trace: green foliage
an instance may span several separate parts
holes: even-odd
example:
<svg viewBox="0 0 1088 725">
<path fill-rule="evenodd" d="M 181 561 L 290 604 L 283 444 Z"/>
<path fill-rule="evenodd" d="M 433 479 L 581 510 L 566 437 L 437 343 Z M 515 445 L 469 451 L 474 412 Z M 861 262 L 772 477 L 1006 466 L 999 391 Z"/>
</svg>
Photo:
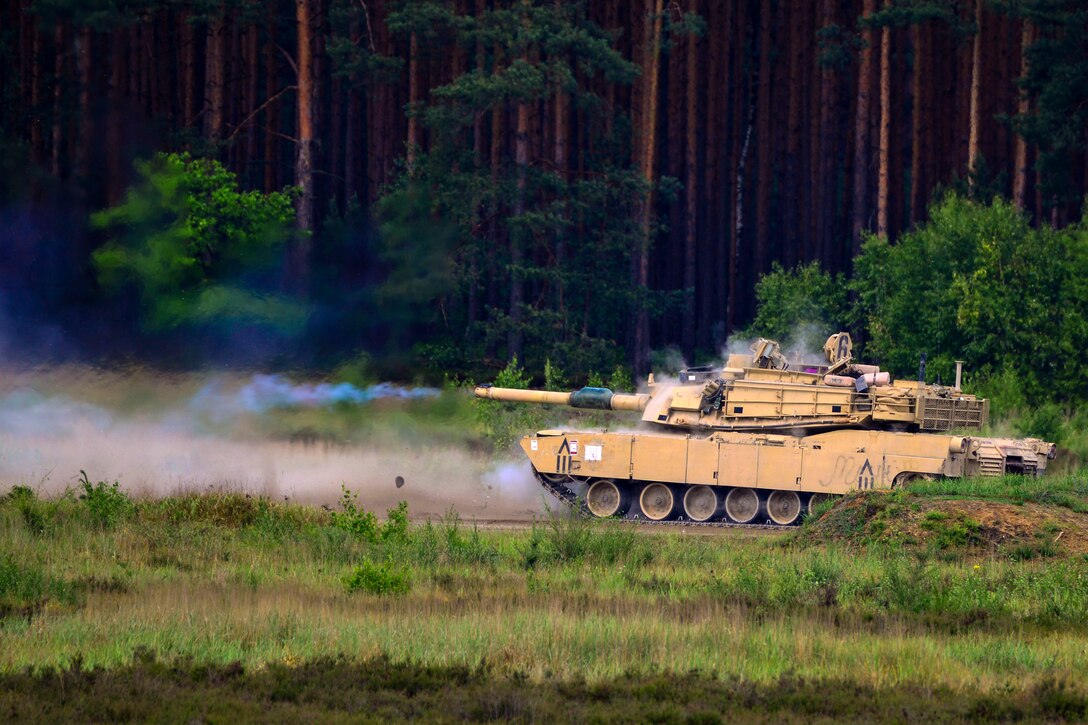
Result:
<svg viewBox="0 0 1088 725">
<path fill-rule="evenodd" d="M 608 387 L 614 392 L 634 392 L 635 386 L 630 372 L 627 367 L 617 364 L 609 378 Z"/>
<path fill-rule="evenodd" d="M 437 322 L 440 316 L 439 300 L 453 288 L 455 251 L 458 240 L 458 229 L 445 219 L 431 214 L 433 203 L 428 189 L 422 185 L 412 183 L 391 191 L 380 199 L 375 208 L 380 233 L 377 255 L 384 272 L 384 279 L 375 292 L 375 303 L 387 325 L 390 342 L 394 350 L 404 348 L 428 326 Z"/>
<path fill-rule="evenodd" d="M 145 314 L 144 323 L 153 330 L 226 321 L 260 324 L 286 331 L 298 330 L 305 317 L 305 310 L 295 302 L 265 291 L 279 284 L 275 271 L 289 236 L 294 217 L 291 192 L 240 192 L 235 176 L 215 160 L 192 158 L 185 154 L 161 154 L 136 164 L 139 180 L 120 205 L 91 215 L 91 225 L 114 236 L 94 253 L 93 260 L 102 286 L 115 294 L 130 284 L 138 291 Z"/>
<path fill-rule="evenodd" d="M 364 560 L 361 564 L 355 567 L 350 574 L 343 579 L 344 586 L 349 593 L 361 592 L 381 596 L 398 596 L 407 594 L 411 589 L 411 574 L 408 569 L 397 566 L 390 561 L 379 563 Z"/>
<path fill-rule="evenodd" d="M 542 524 L 535 522 L 522 551 L 522 566 L 529 572 L 540 566 L 552 566 L 584 561 L 606 566 L 613 566 L 619 564 L 648 565 L 654 558 L 652 547 L 632 526 L 616 522 L 600 522 L 564 512 L 553 512 Z"/>
<path fill-rule="evenodd" d="M 933 546 L 940 550 L 976 546 L 984 542 L 980 532 L 981 526 L 976 520 L 960 517 L 953 521 L 946 521 L 947 516 L 932 516 L 931 514 L 940 512 L 930 512 L 922 523 L 921 528 L 934 534 Z"/>
<path fill-rule="evenodd" d="M 1037 35 L 1027 51 L 1027 75 L 1018 84 L 1031 100 L 1028 112 L 1009 118 L 1015 131 L 1040 149 L 1037 166 L 1041 174 L 1042 192 L 1048 204 L 1078 203 L 1070 179 L 1088 144 L 1088 67 L 1083 50 L 1088 44 L 1088 7 L 1079 0 L 1000 0 L 998 5 L 1013 15 L 1024 17 L 1033 23 Z"/>
<path fill-rule="evenodd" d="M 408 502 L 402 501 L 395 507 L 387 511 L 386 522 L 380 523 L 375 514 L 358 505 L 358 495 L 342 484 L 341 511 L 332 512 L 331 517 L 333 526 L 347 532 L 354 537 L 372 543 L 384 542 L 405 543 L 409 538 Z"/>
<path fill-rule="evenodd" d="M 342 485 L 341 507 L 342 511 L 333 511 L 332 516 L 333 525 L 347 532 L 356 537 L 373 542 L 379 540 L 380 530 L 377 518 L 373 512 L 368 511 L 357 504 L 358 494 L 351 491 L 344 485 Z"/>
<path fill-rule="evenodd" d="M 50 577 L 38 566 L 19 564 L 9 553 L 0 559 L 0 624 L 8 617 L 19 616 L 28 618 L 41 609 L 52 599 L 68 604 L 75 603 L 78 593 L 70 584 Z"/>
<path fill-rule="evenodd" d="M 381 527 L 380 534 L 383 541 L 403 543 L 409 539 L 409 526 L 408 505 L 406 501 L 400 501 L 395 508 L 387 510 L 386 521 Z"/>
<path fill-rule="evenodd" d="M 81 477 L 79 482 L 82 492 L 79 497 L 94 521 L 103 528 L 112 528 L 133 514 L 134 504 L 127 494 L 120 490 L 118 481 L 111 484 L 102 481 L 92 484 L 85 471 L 80 470 Z"/>
<path fill-rule="evenodd" d="M 645 305 L 653 316 L 675 305 L 682 296 L 630 287 L 629 261 L 632 250 L 646 242 L 634 205 L 648 192 L 647 184 L 631 166 L 628 120 L 604 124 L 604 114 L 611 112 L 592 90 L 595 80 L 630 83 L 639 71 L 618 52 L 609 33 L 591 21 L 586 4 L 529 2 L 458 15 L 447 2 L 405 0 L 392 6 L 387 25 L 397 37 L 415 36 L 421 55 L 444 51 L 454 45 L 483 48 L 485 68 L 476 68 L 431 91 L 430 97 L 408 110 L 429 128 L 428 149 L 415 152 L 377 206 L 395 205 L 402 213 L 383 216 L 382 237 L 412 243 L 382 242 L 405 253 L 390 269 L 406 268 L 413 275 L 441 278 L 404 318 L 429 338 L 420 356 L 437 370 L 470 369 L 517 339 L 524 340 L 523 350 L 508 349 L 502 358 L 518 353 L 537 373 L 546 360 L 575 377 L 619 363 L 622 356 L 613 341 L 635 305 Z M 558 90 L 568 95 L 570 106 L 578 108 L 594 141 L 584 170 L 576 175 L 538 163 L 519 165 L 514 153 L 501 152 L 494 158 L 483 158 L 474 147 L 473 126 L 478 119 L 553 97 Z M 696 19 L 669 15 L 670 34 L 699 32 Z M 435 245 L 445 250 L 444 265 L 420 263 Z M 532 291 L 519 306 L 511 308 L 514 285 Z M 453 226 L 435 230 L 436 218 Z M 671 186 L 669 180 L 661 180 L 662 194 Z"/>
<path fill-rule="evenodd" d="M 481 399 L 473 399 L 476 427 L 495 452 L 505 453 L 512 449 L 516 441 L 527 433 L 542 428 L 549 407 L 533 404 L 500 402 Z M 530 388 L 531 378 L 521 366 L 516 355 L 496 377 L 494 383 L 496 387 L 519 389 Z"/>
<path fill-rule="evenodd" d="M 1079 358 L 1088 343 L 1088 230 L 1082 225 L 1058 231 L 1045 226 L 1033 229 L 1015 207 L 1000 198 L 983 205 L 950 193 L 930 208 L 930 220 L 891 244 L 883 238 L 869 237 L 855 263 L 856 318 L 866 325 L 867 354 L 898 375 L 914 375 L 921 352 L 928 353 L 930 380 L 939 375 L 945 383 L 952 379 L 955 359 L 964 359 L 980 378 L 995 378 L 994 387 L 1006 393 L 999 406 L 1005 409 L 1019 402 L 1012 398 L 1021 390 L 1028 401 L 1083 399 L 1088 393 Z"/>
<path fill-rule="evenodd" d="M 526 373 L 524 369 L 519 365 L 517 356 L 513 356 L 504 369 L 496 376 L 494 385 L 497 387 L 517 389 L 526 389 L 530 386 L 531 379 Z"/>
<path fill-rule="evenodd" d="M 807 265 L 800 265 L 791 270 L 786 270 L 777 263 L 773 264 L 771 272 L 761 277 L 755 288 L 757 307 L 756 316 L 743 337 L 766 337 L 778 340 L 786 346 L 811 344 L 813 340 L 797 338 L 818 338 L 817 346 L 822 344 L 826 337 L 836 331 L 846 329 L 849 313 L 846 282 L 842 275 L 832 275 L 823 271 L 816 261 Z"/>
<path fill-rule="evenodd" d="M 567 390 L 567 383 L 563 371 L 557 366 L 552 364 L 551 359 L 547 358 L 545 361 L 544 372 L 544 389 L 551 391 L 563 391 Z"/>
</svg>

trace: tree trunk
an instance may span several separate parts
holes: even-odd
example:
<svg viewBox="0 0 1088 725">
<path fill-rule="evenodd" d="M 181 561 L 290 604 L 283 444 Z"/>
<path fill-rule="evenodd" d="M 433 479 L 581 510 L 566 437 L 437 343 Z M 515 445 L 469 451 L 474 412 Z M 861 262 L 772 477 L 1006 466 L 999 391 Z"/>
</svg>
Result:
<svg viewBox="0 0 1088 725">
<path fill-rule="evenodd" d="M 931 95 L 927 93 L 929 84 L 923 83 L 923 78 L 927 77 L 928 47 L 925 30 L 922 23 L 918 22 L 911 27 L 913 50 L 912 80 L 913 94 L 911 148 L 911 184 L 909 204 L 910 210 L 910 222 L 915 224 L 922 216 L 922 211 L 925 201 L 923 196 L 927 187 L 928 180 L 923 170 L 923 145 L 927 140 L 924 119 L 930 108 Z"/>
<path fill-rule="evenodd" d="M 878 179 L 877 229 L 877 235 L 887 236 L 888 231 L 889 199 L 890 130 L 891 116 L 891 27 L 883 26 L 881 33 L 880 83 L 880 113 Z M 885 0 L 885 7 L 890 6 L 890 0 Z"/>
<path fill-rule="evenodd" d="M 788 51 L 790 55 L 788 89 L 787 130 L 783 204 L 784 227 L 783 232 L 784 258 L 787 268 L 793 268 L 803 256 L 803 250 L 799 249 L 800 239 L 808 236 L 808 231 L 800 229 L 802 198 L 801 189 L 804 185 L 801 169 L 801 135 L 802 113 L 805 93 L 803 75 L 805 45 L 811 40 L 803 35 L 805 25 L 804 18 L 796 15 L 809 12 L 804 7 L 790 6 Z"/>
<path fill-rule="evenodd" d="M 121 161 L 123 154 L 122 148 L 124 143 L 121 114 L 123 91 L 123 86 L 127 75 L 125 65 L 126 56 L 123 38 L 127 34 L 124 28 L 113 30 L 110 36 L 110 73 L 107 94 L 108 105 L 107 118 L 106 146 L 109 150 L 107 157 L 104 189 L 107 203 L 111 205 L 119 201 L 123 192 Z"/>
<path fill-rule="evenodd" d="M 564 185 L 569 182 L 568 174 L 569 114 L 567 92 L 562 86 L 557 86 L 555 97 L 554 118 L 554 159 L 556 171 Z M 556 299 L 559 312 L 565 317 L 564 284 L 564 270 L 566 250 L 565 239 L 568 232 L 566 223 L 560 223 L 555 246 L 556 290 Z M 565 210 L 560 210 L 560 217 L 563 222 L 569 221 Z M 561 0 L 556 0 L 556 13 L 562 12 Z"/>
<path fill-rule="evenodd" d="M 221 139 L 224 123 L 225 88 L 224 79 L 224 57 L 223 48 L 226 25 L 224 8 L 217 8 L 215 17 L 210 21 L 207 30 L 207 41 L 205 53 L 204 135 L 215 144 Z"/>
<path fill-rule="evenodd" d="M 314 85 L 312 17 L 311 0 L 296 0 L 297 54 L 298 87 L 297 96 L 297 152 L 295 168 L 295 183 L 299 190 L 296 211 L 296 225 L 300 232 L 296 244 L 291 274 L 296 285 L 305 284 L 309 276 L 310 234 L 314 227 L 313 152 L 314 138 L 314 126 L 313 103 Z"/>
<path fill-rule="evenodd" d="M 420 88 L 419 75 L 419 51 L 417 34 L 413 31 L 410 35 L 408 72 L 409 92 L 409 104 L 406 158 L 409 171 L 413 168 L 420 146 L 420 128 L 417 113 L 417 105 L 419 101 Z"/>
<path fill-rule="evenodd" d="M 685 195 L 686 200 L 684 260 L 683 273 L 684 303 L 682 319 L 682 349 L 686 360 L 694 360 L 695 344 L 696 303 L 695 294 L 697 265 L 698 215 L 699 190 L 698 185 L 698 136 L 697 132 L 699 67 L 698 62 L 698 37 L 689 34 L 686 40 L 686 126 L 685 149 L 686 174 Z M 689 13 L 699 13 L 699 0 L 689 0 Z"/>
<path fill-rule="evenodd" d="M 719 140 L 719 128 L 726 126 L 720 114 L 722 105 L 718 98 L 723 92 L 723 78 L 727 77 L 727 68 L 730 49 L 728 27 L 725 32 L 720 32 L 722 24 L 719 20 L 725 9 L 711 1 L 706 8 L 708 38 L 713 38 L 714 42 L 706 42 L 705 78 L 706 110 L 700 119 L 705 123 L 705 150 L 703 157 L 704 216 L 703 237 L 706 241 L 703 250 L 704 264 L 699 265 L 697 285 L 701 294 L 696 295 L 699 308 L 698 331 L 709 339 L 715 318 L 720 317 L 718 302 L 723 289 L 716 283 L 720 268 L 717 259 L 723 259 L 717 210 L 720 204 L 721 188 L 717 177 L 722 158 L 722 145 Z"/>
<path fill-rule="evenodd" d="M 975 18 L 976 30 L 972 47 L 970 102 L 967 169 L 968 175 L 968 189 L 974 188 L 979 152 L 980 99 L 981 85 L 982 24 L 982 14 L 983 0 L 975 0 Z"/>
<path fill-rule="evenodd" d="M 733 286 L 738 284 L 738 272 L 743 240 L 744 218 L 744 191 L 745 169 L 755 118 L 755 106 L 750 104 L 748 118 L 745 126 L 744 137 L 737 163 L 735 185 L 735 207 L 732 240 L 729 263 L 731 286 L 731 300 L 737 295 Z M 732 303 L 730 307 L 729 326 L 730 331 L 734 330 L 737 321 L 736 306 Z"/>
<path fill-rule="evenodd" d="M 83 197 L 90 180 L 90 166 L 91 162 L 90 151 L 94 142 L 93 114 L 91 107 L 91 71 L 93 47 L 93 36 L 90 28 L 79 28 L 74 44 L 75 58 L 79 76 L 79 139 L 75 146 L 75 170 L 80 183 L 80 196 Z"/>
<path fill-rule="evenodd" d="M 511 326 L 508 340 L 509 354 L 511 358 L 516 357 L 522 358 L 523 331 L 521 326 L 523 321 L 523 298 L 524 284 L 521 272 L 523 263 L 522 226 L 522 218 L 526 211 L 525 202 L 528 169 L 530 106 L 525 101 L 517 104 L 515 140 L 516 189 L 513 213 L 516 224 L 509 234 L 510 260 L 511 264 L 509 310 Z"/>
<path fill-rule="evenodd" d="M 1013 188 L 1012 193 L 1014 204 L 1021 210 L 1025 209 L 1028 169 L 1027 143 L 1023 136 L 1017 132 L 1015 139 Z M 1028 51 L 1033 40 L 1033 31 L 1031 21 L 1025 18 L 1022 22 L 1020 77 L 1025 79 L 1030 69 Z M 1030 101 L 1026 90 L 1020 89 L 1018 96 L 1018 113 L 1021 117 L 1030 111 Z"/>
<path fill-rule="evenodd" d="M 478 111 L 474 117 L 473 126 L 474 158 L 478 168 L 482 167 L 484 152 L 484 113 Z M 475 52 L 475 70 L 482 77 L 486 70 L 486 46 L 481 38 L 477 38 Z M 475 17 L 479 21 L 487 11 L 487 0 L 476 0 L 475 7 Z"/>
<path fill-rule="evenodd" d="M 264 113 L 265 130 L 263 155 L 264 169 L 264 191 L 269 192 L 279 189 L 279 140 L 276 134 L 279 124 L 279 102 L 275 100 L 268 100 Z M 275 20 L 271 16 L 267 20 L 267 39 L 264 49 L 265 71 L 265 98 L 272 99 L 278 91 L 278 60 L 275 48 Z"/>
<path fill-rule="evenodd" d="M 751 65 L 746 51 L 756 40 L 747 36 L 753 29 L 747 19 L 747 3 L 738 3 L 735 19 L 731 26 L 734 33 L 733 78 L 729 103 L 733 110 L 732 131 L 731 167 L 727 178 L 730 185 L 723 190 L 730 203 L 724 206 L 722 227 L 725 240 L 725 256 L 720 265 L 725 275 L 724 288 L 728 290 L 726 305 L 726 333 L 731 333 L 737 328 L 742 306 L 739 262 L 741 257 L 740 252 L 743 245 L 743 168 L 746 161 L 755 111 L 751 85 L 751 73 L 746 71 Z M 732 222 L 727 228 L 726 223 L 730 218 Z"/>
<path fill-rule="evenodd" d="M 771 240 L 769 222 L 771 189 L 773 184 L 772 131 L 774 124 L 772 116 L 772 69 L 771 52 L 772 0 L 761 0 L 760 15 L 758 89 L 758 120 L 757 143 L 758 167 L 756 194 L 756 218 L 753 281 L 768 270 L 768 245 Z"/>
<path fill-rule="evenodd" d="M 864 26 L 862 33 L 862 44 L 859 61 L 857 99 L 856 103 L 854 148 L 852 249 L 854 257 L 860 252 L 862 231 L 867 227 L 868 211 L 867 204 L 869 181 L 868 173 L 869 169 L 870 96 L 872 81 L 872 54 L 873 32 L 870 26 Z M 876 0 L 864 0 L 863 9 L 863 17 L 868 18 L 875 12 Z"/>
<path fill-rule="evenodd" d="M 185 127 L 191 126 L 195 121 L 195 60 L 196 54 L 194 29 L 188 12 L 184 12 L 179 15 L 179 34 L 181 67 L 179 81 L 180 85 L 182 122 Z"/>
<path fill-rule="evenodd" d="M 656 124 L 658 108 L 658 93 L 663 0 L 644 0 L 645 17 L 644 22 L 642 115 L 640 122 L 641 128 L 639 149 L 641 174 L 646 185 L 646 192 L 640 201 L 638 213 L 641 231 L 639 245 L 636 253 L 635 280 L 637 295 L 632 361 L 635 377 L 640 377 L 647 372 L 649 359 L 649 317 L 647 305 L 642 297 L 648 289 L 649 277 L 649 251 L 653 221 L 653 191 L 656 151 Z"/>
<path fill-rule="evenodd" d="M 44 127 L 42 116 L 42 69 L 41 56 L 42 34 L 35 26 L 32 19 L 30 33 L 31 37 L 30 56 L 31 73 L 30 84 L 30 105 L 29 103 L 31 157 L 34 164 L 39 165 L 43 164 L 45 160 Z"/>
<path fill-rule="evenodd" d="M 57 21 L 54 31 L 54 69 L 53 100 L 51 138 L 51 171 L 53 176 L 58 179 L 63 177 L 63 165 L 64 158 L 63 151 L 64 141 L 62 120 L 64 116 L 63 99 L 64 78 L 66 77 L 67 39 L 65 23 Z"/>
<path fill-rule="evenodd" d="M 819 153 L 814 175 L 814 209 L 815 223 L 812 232 L 815 238 L 815 258 L 823 263 L 827 263 L 832 220 L 833 198 L 832 175 L 835 168 L 835 77 L 832 68 L 826 64 L 820 66 L 820 82 L 818 147 Z M 823 0 L 820 27 L 830 29 L 835 28 L 835 0 Z"/>
</svg>

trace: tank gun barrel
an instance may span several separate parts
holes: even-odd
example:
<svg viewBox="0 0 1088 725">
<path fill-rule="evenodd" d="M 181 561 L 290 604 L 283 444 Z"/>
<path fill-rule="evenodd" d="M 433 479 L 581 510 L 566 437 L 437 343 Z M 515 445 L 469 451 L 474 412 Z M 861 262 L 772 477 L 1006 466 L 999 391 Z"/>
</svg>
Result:
<svg viewBox="0 0 1088 725">
<path fill-rule="evenodd" d="M 558 405 L 565 405 L 573 408 L 629 411 L 640 412 L 644 410 L 650 398 L 649 394 L 629 394 L 615 393 L 608 389 L 587 387 L 571 392 L 565 392 L 501 388 L 485 385 L 478 385 L 474 391 L 476 397 L 498 401 Z"/>
</svg>

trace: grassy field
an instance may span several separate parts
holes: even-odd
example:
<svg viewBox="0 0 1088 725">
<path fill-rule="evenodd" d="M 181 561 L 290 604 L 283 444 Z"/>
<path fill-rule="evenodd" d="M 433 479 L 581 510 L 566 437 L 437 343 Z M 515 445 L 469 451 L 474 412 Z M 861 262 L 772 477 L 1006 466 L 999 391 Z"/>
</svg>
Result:
<svg viewBox="0 0 1088 725">
<path fill-rule="evenodd" d="M 224 494 L 133 501 L 112 486 L 88 482 L 67 497 L 42 501 L 27 489 L 15 489 L 0 500 L 0 710 L 5 716 L 93 719 L 224 717 L 225 712 L 334 717 L 348 710 L 373 716 L 487 719 L 659 715 L 663 721 L 717 717 L 724 711 L 756 717 L 903 719 L 1088 718 L 1088 562 L 1076 530 L 1088 500 L 1084 476 L 1044 478 L 1045 484 L 967 482 L 851 498 L 793 533 L 704 535 L 683 529 L 663 531 L 553 516 L 521 531 L 479 530 L 452 515 L 441 521 L 411 524 L 402 508 L 379 520 L 349 499 L 334 512 Z M 1021 538 L 993 535 L 992 527 L 953 506 L 961 501 L 1023 507 L 1029 527 Z"/>
</svg>

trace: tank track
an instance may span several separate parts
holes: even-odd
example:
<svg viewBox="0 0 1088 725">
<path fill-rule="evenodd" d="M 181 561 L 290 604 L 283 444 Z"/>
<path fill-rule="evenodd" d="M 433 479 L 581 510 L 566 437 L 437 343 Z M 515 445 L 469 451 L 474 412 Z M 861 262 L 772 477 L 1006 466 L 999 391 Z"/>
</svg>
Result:
<svg viewBox="0 0 1088 725">
<path fill-rule="evenodd" d="M 636 516 L 632 517 L 626 516 L 615 520 L 623 523 L 652 526 L 752 529 L 759 530 L 788 530 L 798 527 L 804 516 L 792 524 L 782 525 L 771 522 L 765 523 L 740 523 L 724 520 L 700 522 L 687 520 L 682 517 L 672 520 L 654 520 Z M 565 485 L 552 483 L 534 469 L 533 474 L 543 488 L 581 517 L 591 519 L 596 518 L 586 506 L 584 500 L 580 499 L 575 492 Z"/>
</svg>

